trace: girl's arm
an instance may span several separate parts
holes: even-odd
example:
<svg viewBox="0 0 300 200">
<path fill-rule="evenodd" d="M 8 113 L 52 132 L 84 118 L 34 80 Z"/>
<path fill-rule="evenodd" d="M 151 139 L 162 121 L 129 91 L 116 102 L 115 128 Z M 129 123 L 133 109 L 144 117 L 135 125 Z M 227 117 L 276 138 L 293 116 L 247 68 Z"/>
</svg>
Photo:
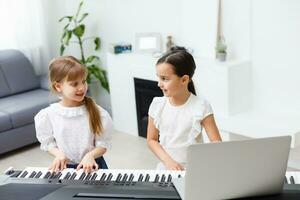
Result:
<svg viewBox="0 0 300 200">
<path fill-rule="evenodd" d="M 154 125 L 153 119 L 149 116 L 147 132 L 147 143 L 152 152 L 163 162 L 167 169 L 172 170 L 183 170 L 184 168 L 178 163 L 172 159 L 169 155 L 162 147 L 158 142 L 158 132 L 159 132 L 155 126 Z"/>
<path fill-rule="evenodd" d="M 205 130 L 207 134 L 209 139 L 211 142 L 222 141 L 219 131 L 216 125 L 215 120 L 213 115 L 210 115 L 208 116 L 201 121 L 201 123 Z"/>
<path fill-rule="evenodd" d="M 95 160 L 97 158 L 101 156 L 106 152 L 106 148 L 99 147 L 95 147 L 94 149 L 89 152 L 83 157 L 82 161 L 78 164 L 77 169 L 78 170 L 82 167 L 85 172 L 90 173 L 92 170 L 93 172 L 93 167 L 95 167 L 95 170 L 98 170 L 99 167 Z"/>
</svg>

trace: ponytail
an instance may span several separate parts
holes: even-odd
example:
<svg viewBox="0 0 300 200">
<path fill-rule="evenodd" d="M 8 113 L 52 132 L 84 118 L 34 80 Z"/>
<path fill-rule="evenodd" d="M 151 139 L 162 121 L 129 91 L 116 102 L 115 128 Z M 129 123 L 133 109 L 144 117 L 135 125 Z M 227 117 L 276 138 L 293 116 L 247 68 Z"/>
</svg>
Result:
<svg viewBox="0 0 300 200">
<path fill-rule="evenodd" d="M 196 96 L 196 93 L 194 85 L 192 78 L 191 80 L 188 84 L 188 90 Z"/>
<path fill-rule="evenodd" d="M 102 122 L 101 119 L 100 114 L 101 114 L 99 109 L 98 107 L 92 98 L 90 97 L 85 96 L 84 100 L 86 108 L 87 108 L 89 118 L 89 122 L 90 128 L 93 133 L 97 135 L 100 135 L 103 130 Z"/>
</svg>

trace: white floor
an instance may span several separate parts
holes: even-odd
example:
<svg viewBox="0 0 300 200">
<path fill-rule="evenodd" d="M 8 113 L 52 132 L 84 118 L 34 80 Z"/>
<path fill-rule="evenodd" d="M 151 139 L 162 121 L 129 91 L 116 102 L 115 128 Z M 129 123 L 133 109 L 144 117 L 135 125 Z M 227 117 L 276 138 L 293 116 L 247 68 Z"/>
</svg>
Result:
<svg viewBox="0 0 300 200">
<path fill-rule="evenodd" d="M 106 153 L 105 158 L 110 168 L 115 169 L 155 169 L 156 165 L 158 161 L 157 159 L 147 146 L 145 138 L 137 137 L 115 131 L 113 135 L 113 148 Z M 51 162 L 53 158 L 46 152 L 40 150 L 39 145 L 35 144 L 6 154 L 0 156 L 0 173 L 3 173 L 5 169 L 11 166 L 17 169 L 21 170 L 28 166 L 39 167 L 47 167 Z M 289 163 L 289 170 L 300 169 L 300 147 L 291 150 L 290 154 Z"/>
</svg>

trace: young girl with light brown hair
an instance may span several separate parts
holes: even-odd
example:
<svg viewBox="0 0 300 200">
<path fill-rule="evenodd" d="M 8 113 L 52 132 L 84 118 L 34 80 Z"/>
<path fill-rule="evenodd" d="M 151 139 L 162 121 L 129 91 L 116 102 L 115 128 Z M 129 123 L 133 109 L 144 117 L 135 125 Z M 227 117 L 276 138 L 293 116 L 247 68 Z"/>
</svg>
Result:
<svg viewBox="0 0 300 200">
<path fill-rule="evenodd" d="M 105 161 L 102 157 L 107 149 L 111 147 L 111 142 L 112 120 L 108 112 L 94 102 L 92 98 L 86 96 L 88 86 L 86 82 L 87 70 L 77 59 L 71 56 L 65 56 L 54 59 L 50 62 L 49 69 L 49 74 L 52 90 L 59 95 L 60 101 L 52 104 L 48 107 L 40 111 L 35 117 L 36 136 L 41 144 L 41 149 L 47 151 L 55 157 L 49 168 L 50 170 L 57 171 L 62 170 L 68 167 L 74 167 L 78 169 L 83 168 L 83 171 L 90 172 L 94 169 L 103 168 L 107 168 Z"/>
</svg>

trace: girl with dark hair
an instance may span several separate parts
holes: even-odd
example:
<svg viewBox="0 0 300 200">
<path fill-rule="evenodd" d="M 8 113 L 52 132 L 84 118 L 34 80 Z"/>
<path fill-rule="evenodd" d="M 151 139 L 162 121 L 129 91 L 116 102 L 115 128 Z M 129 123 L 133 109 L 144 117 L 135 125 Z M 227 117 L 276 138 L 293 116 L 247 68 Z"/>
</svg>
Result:
<svg viewBox="0 0 300 200">
<path fill-rule="evenodd" d="M 215 122 L 211 106 L 204 98 L 197 96 L 192 79 L 196 66 L 192 55 L 181 47 L 174 47 L 159 59 L 156 65 L 156 70 L 158 78 L 158 85 L 165 95 L 162 97 L 155 97 L 152 102 L 149 109 L 149 117 L 147 135 L 147 144 L 154 154 L 161 160 L 156 169 L 180 170 L 184 170 L 186 162 L 186 147 L 192 144 L 203 142 L 202 135 L 202 128 L 204 128 L 211 142 L 221 141 L 221 137 Z"/>
<path fill-rule="evenodd" d="M 57 171 L 62 170 L 68 167 L 77 168 L 78 171 L 81 167 L 86 172 L 90 172 L 94 169 L 100 168 L 104 169 L 108 168 L 102 156 L 111 145 L 112 120 L 108 112 L 94 102 L 92 98 L 86 96 L 87 88 L 86 78 L 87 74 L 86 67 L 81 64 L 77 59 L 71 56 L 65 56 L 54 59 L 50 62 L 49 69 L 49 74 L 52 90 L 59 95 L 61 100 L 40 111 L 35 117 L 36 136 L 41 144 L 41 149 L 47 151 L 55 157 L 49 168 L 50 170 Z"/>
</svg>

